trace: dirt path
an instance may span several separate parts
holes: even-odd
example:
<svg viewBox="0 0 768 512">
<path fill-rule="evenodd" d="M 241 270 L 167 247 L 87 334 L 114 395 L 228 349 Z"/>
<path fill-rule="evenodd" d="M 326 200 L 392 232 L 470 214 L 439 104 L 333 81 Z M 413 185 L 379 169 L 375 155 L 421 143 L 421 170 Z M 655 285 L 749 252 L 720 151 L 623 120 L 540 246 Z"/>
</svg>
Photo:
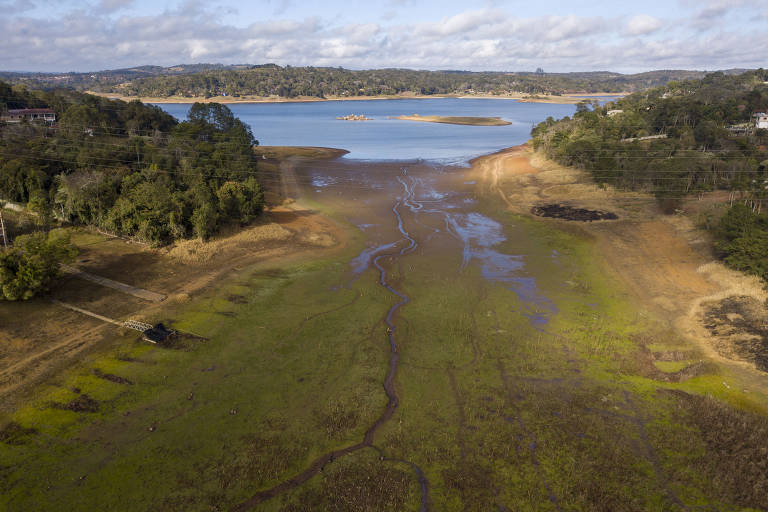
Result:
<svg viewBox="0 0 768 512">
<path fill-rule="evenodd" d="M 119 291 L 151 302 L 161 302 L 167 298 L 165 294 L 150 291 L 86 272 L 76 268 L 66 265 L 62 265 L 62 269 L 67 273 L 74 275 L 76 277 L 90 281 Z"/>
</svg>

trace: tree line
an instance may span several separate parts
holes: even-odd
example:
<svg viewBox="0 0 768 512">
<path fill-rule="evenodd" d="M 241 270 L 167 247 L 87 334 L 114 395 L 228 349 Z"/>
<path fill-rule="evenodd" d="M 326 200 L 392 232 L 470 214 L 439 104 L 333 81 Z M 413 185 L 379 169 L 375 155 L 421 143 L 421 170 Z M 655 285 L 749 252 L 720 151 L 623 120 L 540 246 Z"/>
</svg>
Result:
<svg viewBox="0 0 768 512">
<path fill-rule="evenodd" d="M 121 83 L 110 81 L 95 81 L 89 84 L 94 90 L 131 96 L 154 97 L 209 97 L 225 94 L 231 96 L 252 95 L 257 96 L 302 97 L 358 97 L 386 95 L 487 94 L 503 95 L 512 93 L 547 94 L 614 92 L 628 92 L 665 84 L 671 80 L 703 76 L 703 73 L 688 71 L 658 71 L 631 75 L 603 72 L 581 73 L 527 73 L 443 71 L 428 71 L 401 69 L 349 70 L 341 68 L 280 66 L 268 64 L 248 67 L 226 67 L 206 70 L 201 72 L 180 74 L 160 73 L 153 76 L 140 77 Z"/>
<path fill-rule="evenodd" d="M 755 112 L 768 112 L 768 72 L 761 69 L 736 75 L 714 73 L 697 80 L 673 81 L 664 86 L 633 94 L 603 106 L 585 103 L 579 105 L 574 115 L 557 121 L 549 118 L 532 129 L 534 147 L 559 163 L 588 170 L 598 183 L 609 183 L 619 188 L 649 192 L 657 197 L 663 209 L 670 213 L 679 208 L 684 198 L 690 195 L 717 190 L 730 190 L 732 209 L 713 230 L 719 240 L 718 249 L 726 262 L 738 268 L 748 269 L 768 279 L 768 268 L 763 268 L 757 260 L 766 258 L 757 248 L 765 244 L 765 202 L 768 197 L 768 131 L 755 128 Z M 723 224 L 733 221 L 735 215 L 748 228 L 738 231 Z M 744 211 L 754 218 L 749 222 L 743 219 Z"/>
<path fill-rule="evenodd" d="M 136 101 L 127 103 L 66 90 L 40 92 L 0 82 L 0 113 L 13 108 L 49 107 L 57 111 L 58 123 L 53 126 L 31 122 L 0 123 L 0 200 L 24 204 L 35 217 L 41 233 L 18 238 L 11 249 L 0 253 L 0 298 L 23 299 L 45 288 L 56 273 L 58 262 L 69 257 L 71 249 L 65 237 L 45 234 L 56 221 L 95 227 L 157 246 L 188 237 L 208 238 L 227 223 L 248 224 L 262 212 L 264 201 L 257 175 L 257 160 L 252 147 L 257 143 L 250 129 L 225 106 L 217 104 L 193 104 L 186 122 L 180 122 L 160 109 Z"/>
<path fill-rule="evenodd" d="M 257 161 L 252 148 L 257 142 L 248 127 L 234 116 L 226 106 L 215 104 L 194 104 L 187 122 L 180 122 L 157 107 L 145 105 L 137 101 L 127 103 L 70 91 L 34 92 L 18 86 L 12 88 L 0 81 L 0 108 L 47 106 L 55 109 L 60 121 L 53 127 L 28 123 L 0 125 L 0 198 L 28 205 L 42 220 L 56 218 L 72 223 L 90 225 L 157 245 L 192 236 L 207 238 L 226 222 L 248 223 L 262 211 L 263 195 L 257 177 Z"/>
</svg>

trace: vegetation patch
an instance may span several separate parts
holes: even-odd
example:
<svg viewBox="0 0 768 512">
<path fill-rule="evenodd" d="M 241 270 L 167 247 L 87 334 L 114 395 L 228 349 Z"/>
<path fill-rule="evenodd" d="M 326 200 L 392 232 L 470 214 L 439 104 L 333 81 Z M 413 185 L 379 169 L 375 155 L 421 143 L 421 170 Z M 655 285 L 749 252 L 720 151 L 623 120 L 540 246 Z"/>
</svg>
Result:
<svg viewBox="0 0 768 512">
<path fill-rule="evenodd" d="M 397 510 L 411 510 L 415 499 L 415 477 L 411 471 L 404 469 L 400 464 L 368 454 L 346 457 L 327 466 L 311 487 L 296 494 L 295 500 L 280 507 L 278 512 L 327 512 L 387 512 Z"/>
<path fill-rule="evenodd" d="M 768 371 L 768 309 L 764 303 L 751 296 L 731 296 L 720 301 L 703 305 L 704 325 L 717 340 L 716 348 L 724 356 L 752 362 L 759 370 Z"/>
<path fill-rule="evenodd" d="M 766 507 L 768 492 L 768 419 L 764 416 L 736 409 L 722 402 L 706 396 L 691 395 L 682 391 L 663 391 L 674 397 L 685 415 L 687 421 L 695 425 L 707 448 L 706 455 L 697 460 L 697 465 L 712 477 L 712 485 L 725 499 L 741 506 L 762 510 Z"/>
<path fill-rule="evenodd" d="M 98 377 L 108 381 L 120 384 L 132 385 L 133 383 L 132 381 L 124 377 L 120 377 L 120 376 L 109 373 L 105 373 L 97 368 L 93 370 L 93 374 Z"/>
<path fill-rule="evenodd" d="M 531 209 L 531 213 L 538 216 L 562 219 L 566 220 L 588 222 L 603 220 L 615 220 L 619 218 L 615 213 L 599 210 L 592 210 L 574 207 L 562 204 L 551 204 L 542 206 L 535 206 Z"/>
<path fill-rule="evenodd" d="M 26 443 L 29 441 L 29 437 L 37 433 L 37 429 L 33 428 L 24 427 L 15 421 L 11 421 L 4 427 L 0 431 L 0 442 L 10 445 L 21 445 Z"/>
<path fill-rule="evenodd" d="M 79 394 L 79 396 L 73 400 L 67 403 L 55 403 L 51 404 L 53 408 L 61 409 L 76 412 L 84 412 L 93 413 L 99 411 L 99 402 L 86 394 Z"/>
</svg>

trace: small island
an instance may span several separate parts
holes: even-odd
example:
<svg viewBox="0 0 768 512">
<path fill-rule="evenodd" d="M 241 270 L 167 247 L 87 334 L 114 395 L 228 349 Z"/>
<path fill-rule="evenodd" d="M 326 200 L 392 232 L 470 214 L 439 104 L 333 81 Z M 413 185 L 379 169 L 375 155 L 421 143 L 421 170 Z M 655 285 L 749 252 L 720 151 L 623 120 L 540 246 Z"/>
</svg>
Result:
<svg viewBox="0 0 768 512">
<path fill-rule="evenodd" d="M 369 118 L 364 115 L 360 114 L 356 115 L 357 114 L 352 114 L 348 115 L 339 117 L 336 117 L 337 120 L 356 121 L 365 121 L 372 120 L 372 118 Z"/>
<path fill-rule="evenodd" d="M 423 116 L 416 114 L 411 115 L 404 115 L 393 118 L 395 119 L 413 121 L 438 123 L 462 125 L 483 126 L 501 126 L 510 125 L 511 123 L 498 117 L 465 117 L 443 116 Z"/>
</svg>

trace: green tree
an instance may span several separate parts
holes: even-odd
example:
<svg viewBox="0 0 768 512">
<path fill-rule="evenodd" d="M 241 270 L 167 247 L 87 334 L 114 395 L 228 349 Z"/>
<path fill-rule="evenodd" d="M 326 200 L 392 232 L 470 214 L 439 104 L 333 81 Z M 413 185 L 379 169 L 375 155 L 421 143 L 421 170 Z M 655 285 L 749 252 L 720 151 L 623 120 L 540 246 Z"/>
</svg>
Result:
<svg viewBox="0 0 768 512">
<path fill-rule="evenodd" d="M 196 236 L 204 240 L 208 239 L 216 231 L 218 223 L 218 213 L 214 205 L 206 202 L 197 207 L 192 214 L 191 222 Z"/>
<path fill-rule="evenodd" d="M 77 249 L 70 243 L 68 235 L 64 231 L 54 230 L 47 234 L 41 232 L 17 237 L 13 247 L 0 252 L 0 299 L 12 301 L 27 300 L 48 289 L 50 285 L 59 274 L 60 263 L 71 262 L 77 254 Z"/>
<path fill-rule="evenodd" d="M 41 190 L 34 190 L 31 195 L 27 207 L 29 211 L 36 215 L 35 223 L 42 228 L 46 228 L 50 225 L 52 218 L 52 212 L 50 203 L 44 192 Z"/>
</svg>

